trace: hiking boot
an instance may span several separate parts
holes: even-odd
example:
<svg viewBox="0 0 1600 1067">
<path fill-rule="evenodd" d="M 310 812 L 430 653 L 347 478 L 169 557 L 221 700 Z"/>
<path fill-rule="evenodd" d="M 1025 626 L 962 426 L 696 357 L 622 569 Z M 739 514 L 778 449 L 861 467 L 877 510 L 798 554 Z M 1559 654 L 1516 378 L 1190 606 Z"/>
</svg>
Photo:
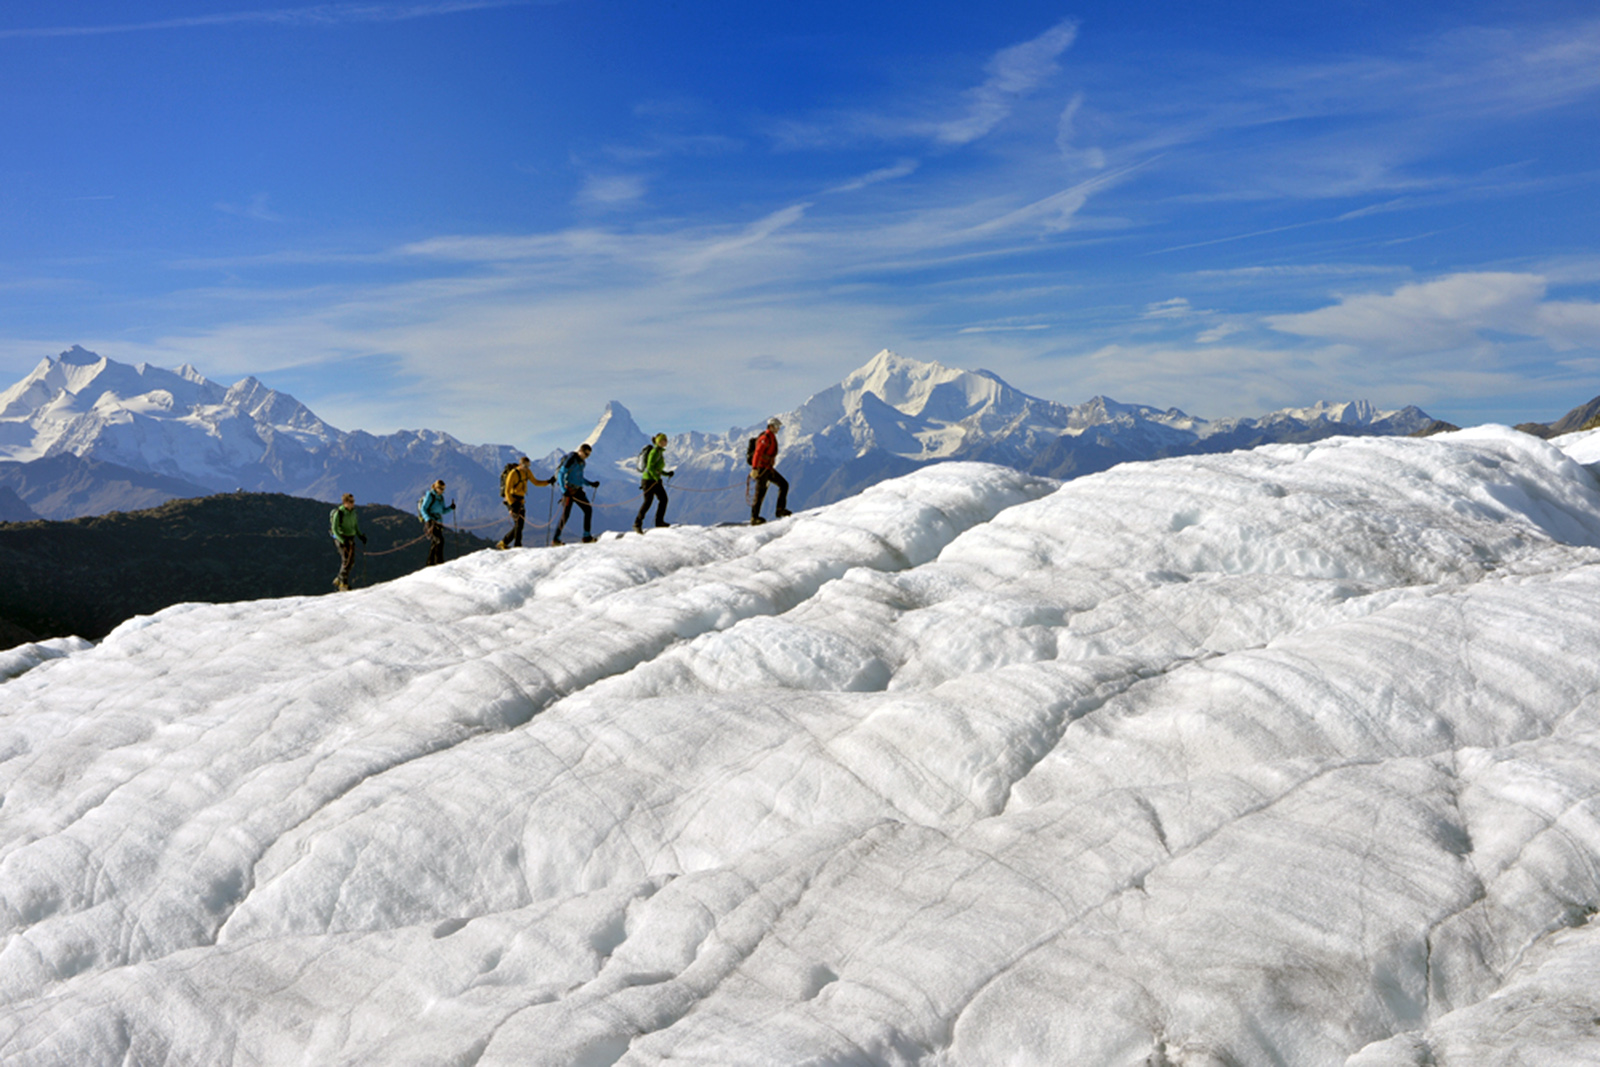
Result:
<svg viewBox="0 0 1600 1067">
<path fill-rule="evenodd" d="M 503 539 L 495 543 L 493 547 L 496 550 L 505 550 L 507 547 Z"/>
<path fill-rule="evenodd" d="M 337 591 L 350 591 L 350 587 L 344 579 L 340 578 L 336 578 L 333 583 L 334 587 Z"/>
<path fill-rule="evenodd" d="M 774 516 L 779 519 L 789 517 L 792 513 L 789 509 L 777 509 Z"/>
<path fill-rule="evenodd" d="M 750 525 L 757 526 L 765 524 L 766 520 L 758 516 L 751 516 Z"/>
<path fill-rule="evenodd" d="M 585 534 L 582 539 L 582 543 L 593 543 L 595 540 L 595 538 L 589 534 Z"/>
<path fill-rule="evenodd" d="M 550 542 L 552 546 L 561 546 L 565 543 L 558 537 L 554 537 Z"/>
<path fill-rule="evenodd" d="M 635 523 L 632 528 L 635 533 L 642 535 L 644 531 L 641 524 Z"/>
<path fill-rule="evenodd" d="M 670 528 L 671 524 L 663 521 L 655 523 L 655 528 L 660 529 Z"/>
</svg>

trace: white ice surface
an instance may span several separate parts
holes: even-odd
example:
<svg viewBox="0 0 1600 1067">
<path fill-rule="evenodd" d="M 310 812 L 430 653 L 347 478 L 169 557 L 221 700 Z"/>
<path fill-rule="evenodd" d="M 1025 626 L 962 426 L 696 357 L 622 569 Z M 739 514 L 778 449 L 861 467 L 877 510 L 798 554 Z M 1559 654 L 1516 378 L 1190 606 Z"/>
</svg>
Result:
<svg viewBox="0 0 1600 1067">
<path fill-rule="evenodd" d="M 1600 484 L 1555 446 L 1493 426 L 1432 439 L 1345 439 L 1122 467 L 1060 486 L 993 466 L 937 465 L 831 506 L 758 528 L 674 529 L 568 549 L 483 553 L 352 595 L 167 609 L 0 685 L 0 1061 L 9 1064 L 502 1064 L 1350 1065 L 1391 1067 L 1600 1061 L 1600 744 Z"/>
<path fill-rule="evenodd" d="M 1586 466 L 1600 463 L 1600 430 L 1585 430 L 1562 435 L 1554 439 L 1551 443 L 1560 449 L 1577 462 Z"/>
<path fill-rule="evenodd" d="M 0 652 L 0 682 L 23 674 L 48 660 L 62 658 L 72 653 L 92 647 L 92 643 L 77 637 L 66 637 L 26 643 Z"/>
</svg>

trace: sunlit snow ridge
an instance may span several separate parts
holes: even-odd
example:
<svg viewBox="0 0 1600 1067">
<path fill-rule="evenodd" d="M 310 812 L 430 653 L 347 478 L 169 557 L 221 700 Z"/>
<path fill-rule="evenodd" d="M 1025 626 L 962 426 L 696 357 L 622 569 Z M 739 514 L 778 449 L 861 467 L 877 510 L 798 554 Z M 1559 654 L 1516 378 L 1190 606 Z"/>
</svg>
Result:
<svg viewBox="0 0 1600 1067">
<path fill-rule="evenodd" d="M 944 463 L 764 528 L 678 528 L 566 549 L 481 553 L 352 595 L 171 608 L 125 624 L 96 647 L 69 640 L 0 654 L 0 967 L 0 1061 L 9 1064 L 525 1064 L 1320 1065 L 1395 1067 L 1596 1062 L 1600 1042 L 1600 703 L 1600 484 L 1557 446 L 1499 427 L 1427 439 L 1351 438 L 1125 466 L 1063 484 L 984 464 Z"/>
</svg>

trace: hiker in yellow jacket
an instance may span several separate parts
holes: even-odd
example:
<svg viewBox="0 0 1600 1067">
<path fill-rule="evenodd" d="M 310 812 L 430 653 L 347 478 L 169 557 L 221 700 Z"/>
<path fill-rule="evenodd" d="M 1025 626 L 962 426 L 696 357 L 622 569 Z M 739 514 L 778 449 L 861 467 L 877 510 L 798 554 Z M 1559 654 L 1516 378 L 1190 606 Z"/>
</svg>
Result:
<svg viewBox="0 0 1600 1067">
<path fill-rule="evenodd" d="M 522 456 L 518 464 L 510 467 L 504 473 L 502 484 L 503 500 L 511 515 L 513 525 L 510 531 L 495 545 L 496 550 L 510 547 L 522 547 L 522 536 L 525 520 L 525 498 L 528 485 L 550 486 L 554 479 L 541 479 L 532 473 L 528 456 Z"/>
</svg>

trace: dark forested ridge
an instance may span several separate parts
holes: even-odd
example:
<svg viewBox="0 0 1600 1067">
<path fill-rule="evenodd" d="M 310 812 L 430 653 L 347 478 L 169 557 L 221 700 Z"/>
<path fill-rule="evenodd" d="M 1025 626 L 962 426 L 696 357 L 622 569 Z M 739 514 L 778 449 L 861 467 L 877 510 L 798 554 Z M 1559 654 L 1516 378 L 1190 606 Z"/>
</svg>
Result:
<svg viewBox="0 0 1600 1067">
<path fill-rule="evenodd" d="M 98 640 L 125 619 L 181 602 L 216 602 L 330 593 L 339 560 L 328 531 L 331 503 L 278 494 L 233 493 L 171 501 L 151 509 L 68 520 L 0 524 L 0 648 L 32 639 L 72 635 Z M 386 553 L 420 536 L 423 528 L 415 516 L 384 505 L 358 505 L 361 525 L 370 542 L 358 551 L 355 573 L 357 588 L 398 577 L 421 568 L 428 554 L 426 541 Z M 491 543 L 467 532 L 447 534 L 447 560 Z"/>
</svg>

